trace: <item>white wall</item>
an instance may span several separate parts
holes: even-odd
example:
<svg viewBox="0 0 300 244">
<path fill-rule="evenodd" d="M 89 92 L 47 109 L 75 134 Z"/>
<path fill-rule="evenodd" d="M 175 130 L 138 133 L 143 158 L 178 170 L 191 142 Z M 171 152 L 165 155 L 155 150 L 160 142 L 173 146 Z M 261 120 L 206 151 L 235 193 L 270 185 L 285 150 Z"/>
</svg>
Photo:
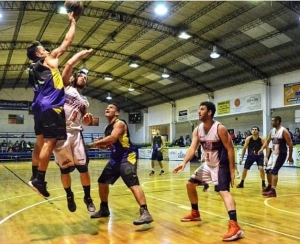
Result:
<svg viewBox="0 0 300 244">
<path fill-rule="evenodd" d="M 300 81 L 300 70 L 292 72 L 291 72 L 273 77 L 270 79 L 271 85 L 271 108 L 279 108 L 284 107 L 284 84 L 295 83 Z M 296 106 L 294 105 L 289 105 L 292 106 Z"/>
<path fill-rule="evenodd" d="M 168 103 L 165 103 L 163 104 L 151 107 L 148 110 L 148 126 L 151 126 L 165 124 L 170 124 L 172 121 L 172 105 Z"/>
</svg>

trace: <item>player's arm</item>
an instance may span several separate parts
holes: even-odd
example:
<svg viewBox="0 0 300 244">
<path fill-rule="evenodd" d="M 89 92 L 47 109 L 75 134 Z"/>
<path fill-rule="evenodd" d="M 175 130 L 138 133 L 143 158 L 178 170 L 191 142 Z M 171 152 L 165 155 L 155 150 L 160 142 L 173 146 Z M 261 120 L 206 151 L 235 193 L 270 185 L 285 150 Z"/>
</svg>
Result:
<svg viewBox="0 0 300 244">
<path fill-rule="evenodd" d="M 260 155 L 261 155 L 264 149 L 269 145 L 271 138 L 271 131 L 268 135 L 267 139 L 266 139 L 258 153 Z"/>
<path fill-rule="evenodd" d="M 198 148 L 200 142 L 198 136 L 198 127 L 196 127 L 193 132 L 193 137 L 191 145 L 188 149 L 186 153 L 186 155 L 182 163 L 177 166 L 173 171 L 173 173 L 177 173 L 179 170 L 183 170 L 188 162 L 194 157 L 195 152 Z"/>
<path fill-rule="evenodd" d="M 159 147 L 159 151 L 160 151 L 164 148 L 166 144 L 165 145 L 165 141 L 162 135 L 161 138 L 162 143 L 160 149 Z"/>
<path fill-rule="evenodd" d="M 62 77 L 63 81 L 65 87 L 70 85 L 70 77 L 71 77 L 74 65 L 83 58 L 85 57 L 93 51 L 93 49 L 88 49 L 90 50 L 83 50 L 77 53 L 71 58 L 68 60 L 62 73 Z"/>
<path fill-rule="evenodd" d="M 243 147 L 240 161 L 240 165 L 243 161 L 244 157 L 247 147 L 248 149 L 249 143 L 251 136 L 248 136 L 245 141 L 245 143 Z"/>
<path fill-rule="evenodd" d="M 110 135 L 106 137 L 97 141 L 93 142 L 93 146 L 102 148 L 104 147 L 108 147 L 112 144 L 116 142 L 121 135 L 123 135 L 126 129 L 126 125 L 123 121 L 119 121 L 114 124 L 114 127 Z"/>
<path fill-rule="evenodd" d="M 283 138 L 285 139 L 289 149 L 288 159 L 289 163 L 293 163 L 293 157 L 292 159 L 293 151 L 293 142 L 291 138 L 290 133 L 286 130 L 288 129 L 284 129 L 283 134 Z"/>
</svg>

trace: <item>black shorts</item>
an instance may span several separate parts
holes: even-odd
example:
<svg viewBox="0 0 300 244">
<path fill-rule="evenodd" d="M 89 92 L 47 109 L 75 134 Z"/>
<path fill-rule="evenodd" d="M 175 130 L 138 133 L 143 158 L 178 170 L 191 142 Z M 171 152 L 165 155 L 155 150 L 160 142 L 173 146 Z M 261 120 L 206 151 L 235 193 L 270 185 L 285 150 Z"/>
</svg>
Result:
<svg viewBox="0 0 300 244">
<path fill-rule="evenodd" d="M 261 155 L 255 155 L 247 156 L 245 163 L 244 168 L 249 170 L 255 161 L 257 164 L 257 166 L 259 166 L 263 167 L 264 165 L 264 156 L 263 154 Z"/>
<path fill-rule="evenodd" d="M 137 163 L 133 164 L 129 162 L 124 162 L 120 163 L 116 163 L 112 165 L 113 164 L 107 163 L 107 164 L 103 170 L 103 171 L 98 180 L 98 183 L 110 184 L 112 185 L 116 182 L 119 177 L 121 177 L 127 187 L 136 186 L 134 185 L 139 185 L 139 180 L 137 174 Z"/>
<path fill-rule="evenodd" d="M 35 134 L 38 135 L 43 135 L 45 139 L 46 138 L 55 138 L 58 140 L 64 140 L 67 138 L 66 129 L 65 113 L 63 109 L 60 113 L 55 112 L 53 109 L 48 109 L 39 115 L 35 115 L 34 118 L 34 126 Z"/>
<path fill-rule="evenodd" d="M 154 151 L 154 149 L 151 156 L 151 160 L 153 160 L 162 161 L 163 159 L 163 155 L 161 151 Z"/>
</svg>

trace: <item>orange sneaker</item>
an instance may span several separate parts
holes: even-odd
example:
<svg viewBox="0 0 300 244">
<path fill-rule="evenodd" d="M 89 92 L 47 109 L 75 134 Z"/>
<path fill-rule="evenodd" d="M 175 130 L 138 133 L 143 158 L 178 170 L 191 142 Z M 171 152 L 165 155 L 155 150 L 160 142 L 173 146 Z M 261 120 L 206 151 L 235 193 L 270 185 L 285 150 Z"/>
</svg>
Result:
<svg viewBox="0 0 300 244">
<path fill-rule="evenodd" d="M 196 221 L 201 221 L 200 212 L 198 210 L 194 210 L 192 209 L 190 214 L 189 214 L 185 216 L 180 219 L 182 223 L 183 222 Z"/>
<path fill-rule="evenodd" d="M 244 231 L 239 227 L 238 223 L 232 220 L 230 220 L 228 224 L 228 230 L 226 234 L 224 235 L 222 240 L 225 241 L 231 241 L 239 239 L 244 233 Z"/>
</svg>

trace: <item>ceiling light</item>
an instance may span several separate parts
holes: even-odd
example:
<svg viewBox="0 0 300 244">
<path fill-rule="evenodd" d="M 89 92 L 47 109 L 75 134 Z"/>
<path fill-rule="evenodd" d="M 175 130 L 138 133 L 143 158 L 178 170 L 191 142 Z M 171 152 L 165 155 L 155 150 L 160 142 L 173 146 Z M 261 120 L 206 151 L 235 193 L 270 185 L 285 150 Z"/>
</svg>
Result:
<svg viewBox="0 0 300 244">
<path fill-rule="evenodd" d="M 4 17 L 3 16 L 0 12 L 0 18 Z"/>
<path fill-rule="evenodd" d="M 214 44 L 213 49 L 213 50 L 211 54 L 210 55 L 211 58 L 215 59 L 220 57 L 220 55 L 217 51 L 217 48 Z"/>
<path fill-rule="evenodd" d="M 104 80 L 108 81 L 112 81 L 113 79 L 114 78 L 110 75 L 106 74 L 104 74 Z"/>
<path fill-rule="evenodd" d="M 164 4 L 160 4 L 158 5 L 157 5 L 155 9 L 155 13 L 159 15 L 165 15 L 166 14 L 168 10 Z"/>
<path fill-rule="evenodd" d="M 83 72 L 87 75 L 89 71 L 86 67 L 86 64 L 84 60 L 83 62 L 83 66 L 81 70 Z"/>
<path fill-rule="evenodd" d="M 184 31 L 183 31 L 179 33 L 178 37 L 182 39 L 188 39 L 192 37 L 191 35 Z"/>
<path fill-rule="evenodd" d="M 59 9 L 58 13 L 61 14 L 67 14 L 68 13 L 66 8 L 62 6 L 59 8 Z"/>
<path fill-rule="evenodd" d="M 135 61 L 131 61 L 129 64 L 130 67 L 135 68 L 139 67 L 139 64 Z"/>
<path fill-rule="evenodd" d="M 131 92 L 135 90 L 132 86 L 132 83 L 130 83 L 130 87 L 128 89 L 129 92 Z"/>
<path fill-rule="evenodd" d="M 166 68 L 165 67 L 164 71 L 161 76 L 166 79 L 167 78 L 169 78 L 170 74 L 168 73 Z"/>
<path fill-rule="evenodd" d="M 108 94 L 106 98 L 107 100 L 111 100 L 112 98 L 110 94 L 110 92 L 108 92 Z"/>
</svg>

